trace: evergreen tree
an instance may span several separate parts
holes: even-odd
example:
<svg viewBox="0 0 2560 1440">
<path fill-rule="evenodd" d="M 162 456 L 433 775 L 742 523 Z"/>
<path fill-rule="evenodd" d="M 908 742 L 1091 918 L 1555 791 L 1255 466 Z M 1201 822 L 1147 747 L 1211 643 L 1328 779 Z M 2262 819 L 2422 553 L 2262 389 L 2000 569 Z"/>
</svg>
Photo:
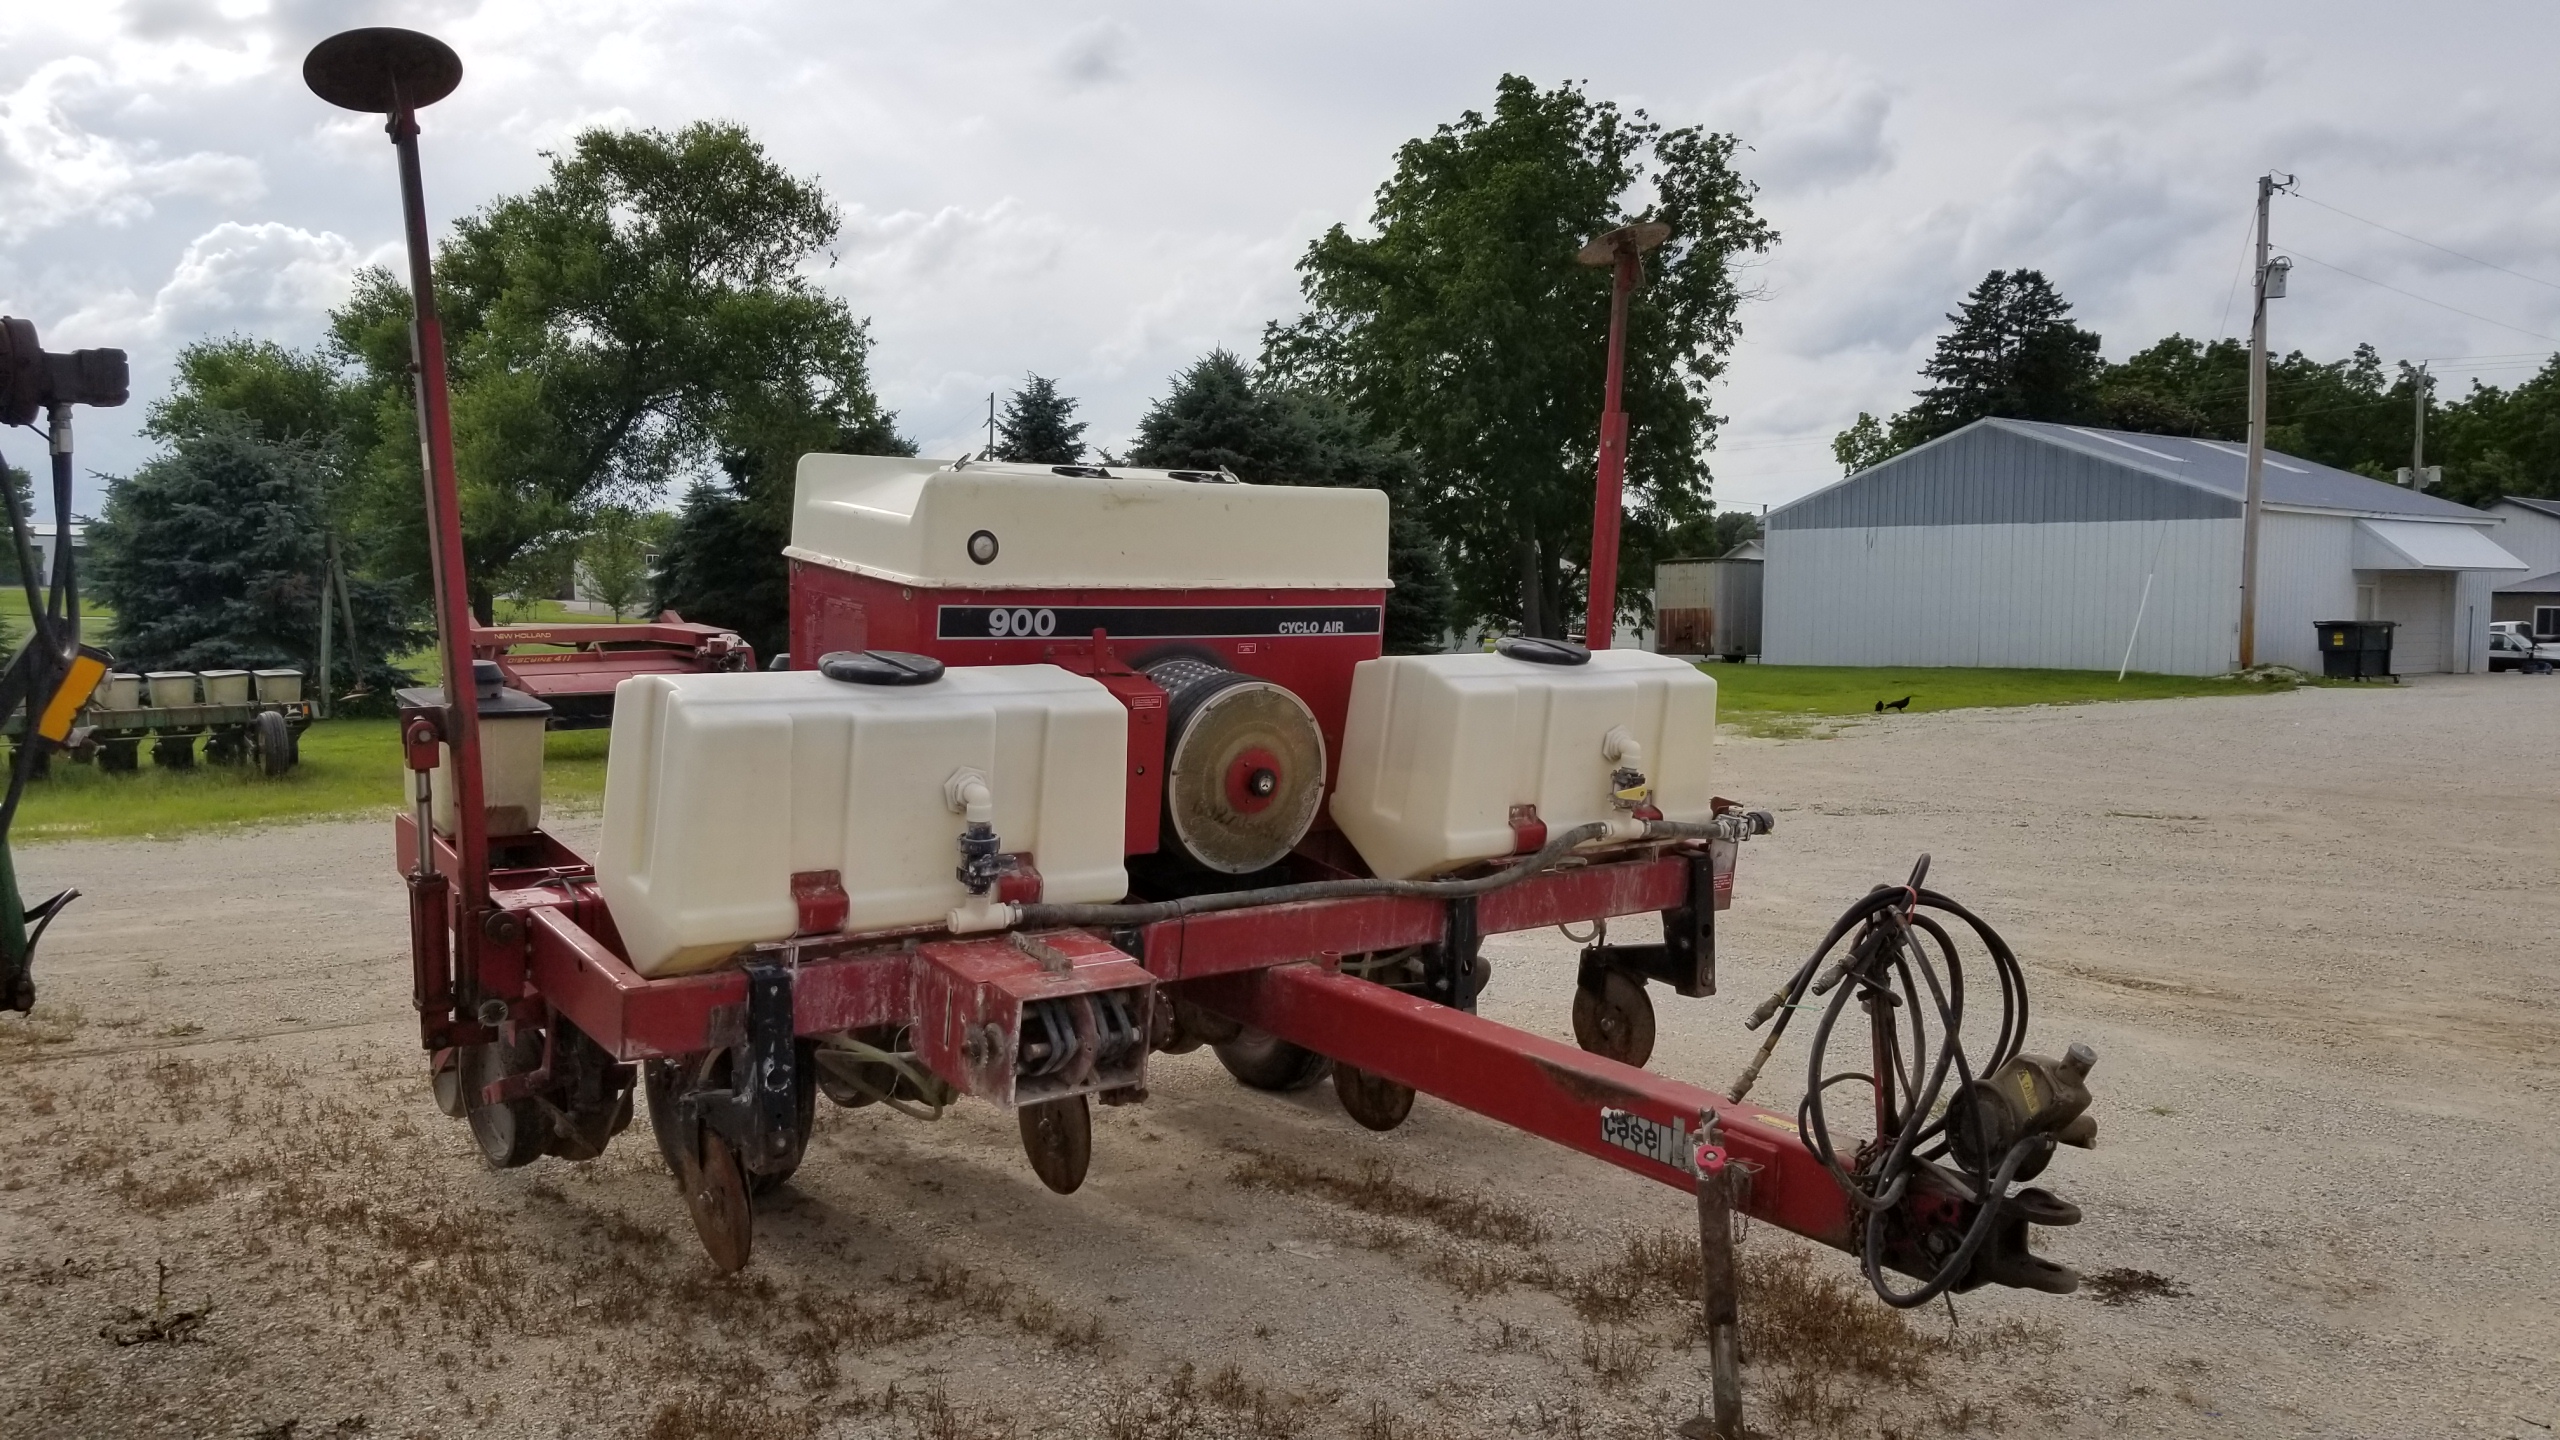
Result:
<svg viewBox="0 0 2560 1440">
<path fill-rule="evenodd" d="M 1932 383 L 1918 392 L 1915 406 L 1895 418 L 1892 435 L 1898 449 L 1907 449 L 1988 416 L 2082 424 L 2097 417 L 2100 337 L 2069 322 L 2070 306 L 2038 270 L 1992 271 L 1968 296 L 1960 310 L 1947 316 L 1954 328 L 1940 339 L 1922 374 Z"/>
<path fill-rule="evenodd" d="M 723 626 L 747 640 L 764 660 L 787 651 L 789 612 L 788 562 L 782 551 L 789 542 L 793 480 L 799 454 L 811 451 L 869 455 L 912 456 L 914 445 L 896 433 L 886 412 L 875 412 L 862 423 L 828 431 L 805 430 L 795 442 L 759 454 L 731 453 L 720 458 L 721 477 L 694 482 L 660 544 L 651 612 L 676 611 L 688 620 Z"/>
<path fill-rule="evenodd" d="M 1081 463 L 1088 449 L 1081 438 L 1089 426 L 1073 420 L 1078 402 L 1060 393 L 1053 380 L 1033 374 L 1008 399 L 999 418 L 996 460 L 1053 465 Z"/>
<path fill-rule="evenodd" d="M 1347 486 L 1381 489 L 1389 495 L 1389 592 L 1384 619 L 1384 644 L 1388 653 L 1425 653 L 1440 650 L 1450 626 L 1454 590 L 1441 547 L 1411 498 L 1418 484 L 1418 468 L 1410 455 L 1376 443 L 1340 405 L 1319 396 L 1261 383 L 1237 356 L 1221 348 L 1186 369 L 1142 418 L 1127 463 L 1148 468 L 1226 470 L 1251 483 Z"/>
<path fill-rule="evenodd" d="M 109 644 L 127 669 L 294 668 L 315 674 L 325 549 L 321 508 L 322 464 L 309 442 L 268 440 L 237 416 L 211 412 L 161 456 L 128 477 L 110 478 L 103 515 L 91 526 L 87 590 L 115 616 Z M 415 649 L 425 637 L 391 587 L 350 576 L 357 628 L 352 663 L 361 682 L 378 690 L 409 682 L 391 658 Z M 339 664 L 350 663 L 341 635 Z"/>
</svg>

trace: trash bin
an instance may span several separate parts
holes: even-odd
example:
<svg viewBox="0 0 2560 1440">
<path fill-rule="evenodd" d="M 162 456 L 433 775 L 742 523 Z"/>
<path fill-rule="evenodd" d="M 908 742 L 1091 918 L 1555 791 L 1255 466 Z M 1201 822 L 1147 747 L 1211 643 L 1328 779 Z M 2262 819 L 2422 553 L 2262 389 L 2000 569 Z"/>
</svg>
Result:
<svg viewBox="0 0 2560 1440">
<path fill-rule="evenodd" d="M 2325 678 L 2339 679 L 2395 678 L 2390 667 L 2392 632 L 2398 622 L 2382 621 L 2316 621 Z"/>
</svg>

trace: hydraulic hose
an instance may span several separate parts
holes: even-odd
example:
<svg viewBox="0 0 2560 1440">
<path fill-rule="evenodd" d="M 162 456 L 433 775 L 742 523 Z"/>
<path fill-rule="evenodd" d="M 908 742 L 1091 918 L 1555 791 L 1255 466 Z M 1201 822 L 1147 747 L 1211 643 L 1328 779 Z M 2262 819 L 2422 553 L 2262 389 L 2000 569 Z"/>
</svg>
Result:
<svg viewBox="0 0 2560 1440">
<path fill-rule="evenodd" d="M 1961 1281 L 1989 1237 L 2017 1171 L 2043 1137 L 2024 1138 L 1993 1163 L 1952 1156 L 1975 1190 L 1980 1205 L 1960 1242 L 1915 1289 L 1897 1290 L 1886 1278 L 1887 1223 L 1922 1164 L 1950 1158 L 1946 1095 L 1964 1093 L 1976 1076 L 2004 1065 L 2022 1046 L 2029 1016 L 2026 986 L 2014 953 L 1995 930 L 1961 904 L 1923 886 L 1930 859 L 1923 855 L 1905 885 L 1878 888 L 1848 907 L 1810 957 L 1746 1022 L 1754 1029 L 1776 1016 L 1776 1024 L 1732 1093 L 1737 1099 L 1747 1091 L 1797 1010 L 1820 1008 L 1797 1124 L 1806 1144 L 1866 1217 L 1860 1249 L 1862 1268 L 1879 1297 L 1900 1309 L 1925 1304 Z M 1964 1045 L 1964 971 L 1955 938 L 1940 916 L 1971 930 L 1990 959 L 2002 1005 L 1986 1063 L 1978 1066 Z M 1876 1098 L 1876 1134 L 1847 1165 L 1838 1156 L 1826 1103 L 1829 1090 L 1850 1080 L 1866 1080 Z M 1825 1074 L 1834 1029 L 1853 999 L 1870 1008 L 1872 1041 L 1871 1070 Z M 1828 1004 L 1810 1005 L 1806 998 L 1828 993 Z"/>
<path fill-rule="evenodd" d="M 1036 926 L 1134 926 L 1189 916 L 1268 905 L 1335 899 L 1390 897 L 1453 900 L 1483 895 L 1522 882 L 1549 868 L 1575 848 L 1601 840 L 1644 841 L 1733 838 L 1766 831 L 1772 826 L 1766 812 L 1732 812 L 1706 823 L 1628 819 L 1593 822 L 1556 832 L 1535 852 L 1496 872 L 1461 880 L 1407 880 L 1361 879 L 1312 882 L 1133 904 L 1026 904 L 1009 907 L 1011 923 Z"/>
</svg>

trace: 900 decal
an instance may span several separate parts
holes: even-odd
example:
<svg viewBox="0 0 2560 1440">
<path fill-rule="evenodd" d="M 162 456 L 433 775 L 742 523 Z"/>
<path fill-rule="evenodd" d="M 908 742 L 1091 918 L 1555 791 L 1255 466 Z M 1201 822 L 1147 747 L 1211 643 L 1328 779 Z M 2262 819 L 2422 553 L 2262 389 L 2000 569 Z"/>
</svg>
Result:
<svg viewBox="0 0 2560 1440">
<path fill-rule="evenodd" d="M 1046 637 L 1056 633 L 1058 621 L 1057 610 L 1047 607 L 992 607 L 985 611 L 985 635 L 992 638 L 1015 638 Z"/>
<path fill-rule="evenodd" d="M 945 605 L 938 608 L 936 634 L 943 640 L 1082 638 L 1099 629 L 1120 639 L 1335 636 L 1378 635 L 1383 614 L 1379 606 L 1123 606 L 1061 607 Z"/>
</svg>

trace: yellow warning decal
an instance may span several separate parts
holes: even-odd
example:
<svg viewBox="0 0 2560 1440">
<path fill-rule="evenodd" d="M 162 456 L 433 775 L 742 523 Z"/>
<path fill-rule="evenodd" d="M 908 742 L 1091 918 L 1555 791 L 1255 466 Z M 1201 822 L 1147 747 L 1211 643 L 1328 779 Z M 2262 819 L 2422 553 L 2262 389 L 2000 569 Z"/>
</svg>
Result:
<svg viewBox="0 0 2560 1440">
<path fill-rule="evenodd" d="M 67 738 L 77 713 L 89 700 L 97 685 L 107 672 L 105 660 L 99 653 L 84 646 L 73 657 L 63 679 L 39 720 L 36 732 L 44 739 L 59 743 Z"/>
<path fill-rule="evenodd" d="M 1793 1134 L 1798 1132 L 1798 1125 L 1774 1113 L 1755 1113 L 1751 1118 L 1767 1126 Z"/>
</svg>

